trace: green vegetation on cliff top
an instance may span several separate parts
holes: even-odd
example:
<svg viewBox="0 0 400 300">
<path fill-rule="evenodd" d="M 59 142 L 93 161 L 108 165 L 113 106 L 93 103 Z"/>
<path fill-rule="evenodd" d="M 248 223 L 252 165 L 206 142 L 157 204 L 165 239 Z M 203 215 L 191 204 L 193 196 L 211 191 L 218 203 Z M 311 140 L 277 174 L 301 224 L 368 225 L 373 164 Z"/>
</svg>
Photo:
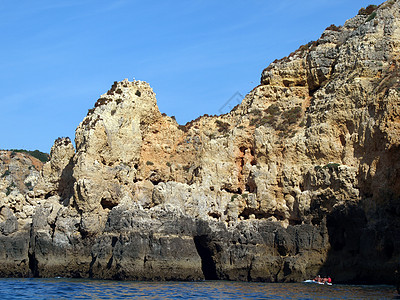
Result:
<svg viewBox="0 0 400 300">
<path fill-rule="evenodd" d="M 42 162 L 44 163 L 48 161 L 49 159 L 49 154 L 41 152 L 42 151 L 36 150 L 33 151 L 21 149 L 11 149 L 7 151 L 9 151 L 21 153 L 25 153 L 30 155 L 36 158 Z"/>
</svg>

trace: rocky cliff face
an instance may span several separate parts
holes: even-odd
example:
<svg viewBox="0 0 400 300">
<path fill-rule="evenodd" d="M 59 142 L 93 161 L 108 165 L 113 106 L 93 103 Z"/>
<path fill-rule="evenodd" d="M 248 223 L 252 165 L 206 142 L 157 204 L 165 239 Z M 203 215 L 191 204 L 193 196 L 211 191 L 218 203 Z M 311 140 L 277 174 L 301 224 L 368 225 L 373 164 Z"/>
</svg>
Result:
<svg viewBox="0 0 400 300">
<path fill-rule="evenodd" d="M 0 250 L 0 257 L 2 265 L 0 269 L 0 276 L 23 276 L 29 273 L 29 263 L 28 254 L 31 223 L 35 208 L 39 203 L 29 197 L 27 194 L 33 195 L 33 189 L 40 177 L 39 172 L 44 164 L 39 160 L 27 154 L 8 151 L 0 150 Z"/>
<path fill-rule="evenodd" d="M 183 126 L 158 111 L 154 92 L 146 82 L 115 82 L 111 89 L 99 99 L 76 130 L 76 152 L 69 139 L 57 139 L 51 151 L 51 161 L 45 164 L 33 192 L 17 194 L 31 219 L 22 217 L 5 196 L 1 212 L 5 222 L 27 220 L 26 225 L 8 233 L 3 229 L 1 238 L 9 244 L 20 241 L 12 250 L 3 249 L 3 261 L 8 261 L 8 267 L 1 268 L 2 274 L 8 276 L 63 276 L 126 279 L 213 279 L 279 281 L 303 280 L 327 271 L 337 281 L 392 282 L 396 261 L 400 255 L 400 140 L 400 1 L 388 1 L 376 9 L 347 21 L 342 27 L 329 26 L 318 41 L 302 46 L 288 57 L 274 62 L 262 72 L 261 83 L 248 94 L 240 105 L 227 114 L 216 117 L 203 116 Z"/>
</svg>

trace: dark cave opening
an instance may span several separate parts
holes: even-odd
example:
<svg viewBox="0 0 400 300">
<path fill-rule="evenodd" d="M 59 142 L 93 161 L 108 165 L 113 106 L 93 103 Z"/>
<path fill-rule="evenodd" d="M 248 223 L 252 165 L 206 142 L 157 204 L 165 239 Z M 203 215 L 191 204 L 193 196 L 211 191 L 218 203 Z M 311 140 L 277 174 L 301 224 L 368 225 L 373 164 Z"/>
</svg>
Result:
<svg viewBox="0 0 400 300">
<path fill-rule="evenodd" d="M 28 252 L 29 266 L 30 271 L 32 276 L 35 277 L 39 277 L 38 264 L 38 262 L 36 258 L 34 253 Z"/>
<path fill-rule="evenodd" d="M 217 280 L 218 278 L 216 270 L 216 266 L 212 256 L 213 253 L 209 246 L 209 242 L 207 236 L 203 235 L 201 236 L 195 236 L 194 238 L 194 242 L 198 253 L 201 259 L 202 265 L 202 271 L 206 280 Z"/>
</svg>

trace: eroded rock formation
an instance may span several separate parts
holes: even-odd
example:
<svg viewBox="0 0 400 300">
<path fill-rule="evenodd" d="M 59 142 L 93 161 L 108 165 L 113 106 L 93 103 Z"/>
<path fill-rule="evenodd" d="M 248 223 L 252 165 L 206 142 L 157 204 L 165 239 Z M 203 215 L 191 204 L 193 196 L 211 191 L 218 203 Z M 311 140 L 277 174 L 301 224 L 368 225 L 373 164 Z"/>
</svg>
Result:
<svg viewBox="0 0 400 300">
<path fill-rule="evenodd" d="M 36 207 L 40 202 L 36 202 L 26 195 L 29 193 L 33 194 L 32 190 L 37 183 L 40 177 L 39 172 L 43 165 L 39 160 L 27 154 L 0 150 L 0 257 L 1 261 L 0 276 L 26 276 L 29 272 L 29 263 L 28 254 L 31 224 L 33 215 Z"/>
<path fill-rule="evenodd" d="M 271 281 L 301 281 L 321 272 L 327 272 L 338 281 L 390 282 L 400 254 L 400 76 L 400 1 L 388 1 L 368 14 L 360 14 L 339 27 L 329 26 L 318 41 L 303 46 L 287 57 L 274 62 L 262 72 L 261 83 L 248 94 L 240 105 L 227 114 L 216 117 L 203 116 L 183 126 L 158 110 L 155 95 L 148 83 L 140 81 L 115 82 L 111 89 L 98 100 L 76 130 L 76 151 L 69 139 L 57 139 L 51 151 L 51 159 L 44 167 L 33 192 L 20 191 L 18 203 L 24 208 L 16 209 L 9 197 L 2 201 L 1 237 L 6 243 L 21 242 L 14 247 L 20 252 L 7 257 L 8 249 L 2 249 L 2 261 L 8 261 L 9 267 L 0 269 L 4 276 L 63 276 L 124 279 L 188 280 L 215 279 Z M 29 220 L 16 229 L 8 224 L 21 222 Z"/>
</svg>

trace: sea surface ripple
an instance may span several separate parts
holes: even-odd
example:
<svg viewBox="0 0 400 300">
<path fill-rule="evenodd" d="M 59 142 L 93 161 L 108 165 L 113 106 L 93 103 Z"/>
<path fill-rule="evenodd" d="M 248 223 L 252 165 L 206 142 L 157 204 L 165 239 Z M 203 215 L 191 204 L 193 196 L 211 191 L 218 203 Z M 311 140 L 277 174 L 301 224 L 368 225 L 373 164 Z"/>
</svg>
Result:
<svg viewBox="0 0 400 300">
<path fill-rule="evenodd" d="M 151 282 L 129 281 L 115 281 L 80 279 L 66 279 L 62 278 L 52 279 L 43 279 L 33 278 L 23 279 L 5 278 L 0 280 L 0 299 L 400 299 L 395 290 L 394 286 L 382 285 L 377 286 L 353 285 L 341 285 L 325 286 L 316 284 L 298 283 L 257 283 L 222 281 L 184 282 Z"/>
</svg>

